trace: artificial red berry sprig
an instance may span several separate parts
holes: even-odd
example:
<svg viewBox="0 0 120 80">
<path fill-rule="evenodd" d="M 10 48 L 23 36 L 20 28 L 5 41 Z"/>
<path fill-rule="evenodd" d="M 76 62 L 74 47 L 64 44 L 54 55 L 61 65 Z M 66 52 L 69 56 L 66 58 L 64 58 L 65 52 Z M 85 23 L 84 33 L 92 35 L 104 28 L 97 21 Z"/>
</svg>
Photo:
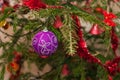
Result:
<svg viewBox="0 0 120 80">
<path fill-rule="evenodd" d="M 101 9 L 103 8 L 98 7 L 100 8 L 96 8 L 96 11 L 100 12 L 104 17 L 104 18 L 103 22 L 107 25 L 113 27 L 117 26 L 116 25 L 116 23 L 112 20 L 118 17 L 114 14 L 110 12 L 106 12 L 108 11 Z"/>
</svg>

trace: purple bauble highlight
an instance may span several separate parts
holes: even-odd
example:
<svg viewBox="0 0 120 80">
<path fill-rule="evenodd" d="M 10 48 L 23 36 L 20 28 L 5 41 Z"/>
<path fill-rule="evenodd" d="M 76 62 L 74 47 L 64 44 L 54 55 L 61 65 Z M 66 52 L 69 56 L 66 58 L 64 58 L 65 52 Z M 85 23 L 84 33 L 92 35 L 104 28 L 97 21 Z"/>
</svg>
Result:
<svg viewBox="0 0 120 80">
<path fill-rule="evenodd" d="M 32 45 L 36 53 L 37 53 L 41 56 L 49 56 L 53 54 L 56 50 L 58 46 L 58 42 L 57 38 L 53 32 L 45 30 L 39 32 L 33 37 L 32 41 Z"/>
</svg>

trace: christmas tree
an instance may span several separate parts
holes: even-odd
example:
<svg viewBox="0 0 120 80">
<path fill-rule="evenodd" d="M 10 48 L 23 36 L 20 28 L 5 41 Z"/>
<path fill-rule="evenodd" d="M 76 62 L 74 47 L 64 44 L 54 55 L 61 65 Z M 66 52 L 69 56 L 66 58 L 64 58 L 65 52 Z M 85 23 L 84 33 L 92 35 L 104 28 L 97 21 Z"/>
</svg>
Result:
<svg viewBox="0 0 120 80">
<path fill-rule="evenodd" d="M 9 80 L 120 80 L 120 58 L 119 54 L 120 50 L 119 49 L 120 25 L 119 21 L 120 13 L 120 4 L 119 0 L 0 0 L 0 28 L 1 26 L 0 33 L 5 34 L 4 40 L 0 38 L 0 46 L 2 50 L 2 54 L 0 56 L 0 64 L 1 68 L 0 75 L 0 80 L 4 80 L 6 76 L 4 76 L 6 71 L 10 73 L 10 77 Z M 22 71 L 24 67 L 26 61 L 30 66 L 34 62 L 39 70 L 37 75 L 35 75 L 30 72 L 26 72 Z M 43 69 L 47 63 L 51 69 L 47 72 L 43 74 L 38 73 Z M 6 32 L 10 27 L 12 34 Z M 32 69 L 28 65 L 28 70 Z M 6 42 L 6 38 L 10 40 Z"/>
</svg>

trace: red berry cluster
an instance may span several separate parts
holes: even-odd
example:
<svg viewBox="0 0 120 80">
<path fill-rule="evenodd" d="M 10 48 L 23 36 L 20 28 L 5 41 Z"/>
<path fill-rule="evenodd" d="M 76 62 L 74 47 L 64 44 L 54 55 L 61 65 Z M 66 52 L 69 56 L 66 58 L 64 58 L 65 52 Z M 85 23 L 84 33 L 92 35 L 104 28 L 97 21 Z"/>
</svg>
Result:
<svg viewBox="0 0 120 80">
<path fill-rule="evenodd" d="M 16 79 L 19 75 L 20 74 L 21 62 L 21 54 L 19 52 L 15 51 L 13 52 L 14 56 L 13 61 L 8 64 L 7 69 L 11 74 L 10 79 L 11 80 L 16 80 Z"/>
<path fill-rule="evenodd" d="M 104 12 L 102 12 L 104 16 L 104 20 L 103 20 L 108 26 L 115 27 L 116 25 L 116 23 L 112 20 L 116 18 L 116 15 L 112 14 L 114 13 L 109 13 L 104 10 L 102 11 Z"/>
<path fill-rule="evenodd" d="M 114 14 L 110 12 L 110 13 L 105 10 L 104 10 L 101 8 L 96 8 L 96 11 L 101 12 L 99 13 L 103 14 L 104 18 L 103 22 L 107 24 L 106 25 L 113 27 L 117 26 L 116 25 L 116 23 L 112 20 L 118 17 Z"/>
<path fill-rule="evenodd" d="M 110 61 L 106 61 L 106 64 L 105 62 L 104 67 L 108 70 L 109 74 L 114 76 L 114 74 L 115 76 L 117 72 L 120 72 L 120 68 L 119 64 L 120 60 L 120 57 L 116 57 L 114 60 Z"/>
</svg>

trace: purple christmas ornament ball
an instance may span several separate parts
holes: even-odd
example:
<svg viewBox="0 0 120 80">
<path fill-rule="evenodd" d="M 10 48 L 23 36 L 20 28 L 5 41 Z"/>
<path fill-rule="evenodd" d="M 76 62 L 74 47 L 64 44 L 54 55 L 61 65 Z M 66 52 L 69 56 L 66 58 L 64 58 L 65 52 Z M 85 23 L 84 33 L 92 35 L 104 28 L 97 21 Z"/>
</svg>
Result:
<svg viewBox="0 0 120 80">
<path fill-rule="evenodd" d="M 53 54 L 56 50 L 58 46 L 58 42 L 57 38 L 53 32 L 47 30 L 43 30 L 41 31 L 36 34 L 35 35 L 32 40 L 32 45 L 36 53 L 37 53 L 41 56 L 49 56 Z"/>
</svg>

